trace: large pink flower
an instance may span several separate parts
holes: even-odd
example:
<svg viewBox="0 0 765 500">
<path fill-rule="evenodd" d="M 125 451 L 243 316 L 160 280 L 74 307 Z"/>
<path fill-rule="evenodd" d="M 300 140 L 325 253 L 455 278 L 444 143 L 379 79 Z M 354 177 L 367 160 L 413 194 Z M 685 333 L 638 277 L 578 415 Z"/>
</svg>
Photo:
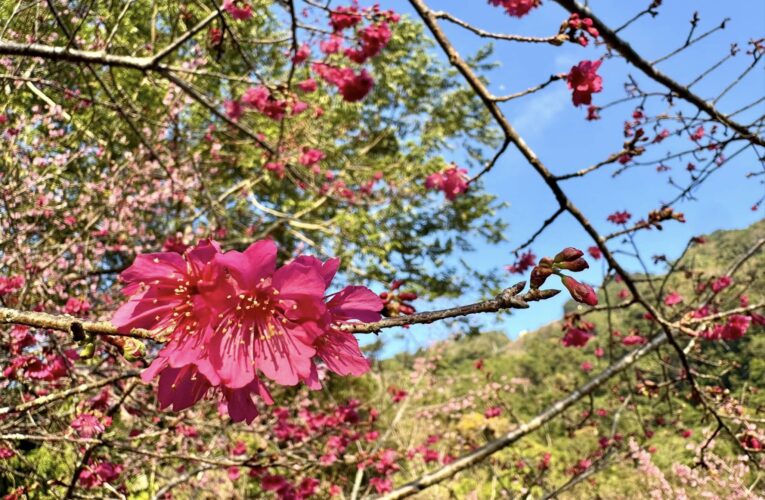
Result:
<svg viewBox="0 0 765 500">
<path fill-rule="evenodd" d="M 322 300 L 326 287 L 320 268 L 312 261 L 300 258 L 276 270 L 276 245 L 270 241 L 261 241 L 252 245 L 244 252 L 231 251 L 216 257 L 216 263 L 227 270 L 232 278 L 225 284 L 226 296 L 212 305 L 221 320 L 216 327 L 208 346 L 211 365 L 226 387 L 237 388 L 247 385 L 254 380 L 258 369 L 271 380 L 283 385 L 293 385 L 310 376 L 311 359 L 316 353 L 312 343 L 322 333 L 318 323 L 327 310 Z"/>
<path fill-rule="evenodd" d="M 182 255 L 171 252 L 139 256 L 131 267 L 123 273 L 124 293 L 132 298 L 115 313 L 113 322 L 122 331 L 143 328 L 166 333 L 169 340 L 142 377 L 147 383 L 158 376 L 158 398 L 162 409 L 170 407 L 176 412 L 188 408 L 211 393 L 221 395 L 221 409 L 227 410 L 233 421 L 252 421 L 258 413 L 252 396 L 258 396 L 270 405 L 273 401 L 257 372 L 281 385 L 294 385 L 303 380 L 312 388 L 320 387 L 317 367 L 313 358 L 318 355 L 332 371 L 342 375 L 361 375 L 370 368 L 352 334 L 341 329 L 340 325 L 353 321 L 376 321 L 383 304 L 378 296 L 364 287 L 350 286 L 329 297 L 324 296 L 339 266 L 338 258 L 323 262 L 311 256 L 300 256 L 280 268 L 276 267 L 277 247 L 272 241 L 258 241 L 243 252 L 233 251 L 222 253 L 216 243 L 205 240 Z"/>
<path fill-rule="evenodd" d="M 139 255 L 131 266 L 121 274 L 122 281 L 126 283 L 122 293 L 131 297 L 129 301 L 119 308 L 111 321 L 122 332 L 128 332 L 135 327 L 159 331 L 167 331 L 170 339 L 164 350 L 169 365 L 178 368 L 198 360 L 204 353 L 204 346 L 210 333 L 212 316 L 203 294 L 214 295 L 221 278 L 216 268 L 211 265 L 214 256 L 220 252 L 218 244 L 209 240 L 203 240 L 197 246 L 190 249 L 183 255 L 172 252 Z"/>
</svg>

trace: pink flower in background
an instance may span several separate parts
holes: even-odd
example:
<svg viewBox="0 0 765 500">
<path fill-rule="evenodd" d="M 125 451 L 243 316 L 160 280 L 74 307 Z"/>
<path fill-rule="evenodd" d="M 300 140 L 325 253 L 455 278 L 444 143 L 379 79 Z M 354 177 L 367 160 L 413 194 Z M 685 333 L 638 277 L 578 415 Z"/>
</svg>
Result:
<svg viewBox="0 0 765 500">
<path fill-rule="evenodd" d="M 484 416 L 488 419 L 495 418 L 501 415 L 502 410 L 500 406 L 495 406 L 490 408 L 489 408 L 485 411 Z"/>
<path fill-rule="evenodd" d="M 674 306 L 684 301 L 683 297 L 679 294 L 675 292 L 673 292 L 664 297 L 664 304 L 668 306 Z"/>
<path fill-rule="evenodd" d="M 238 20 L 244 20 L 248 19 L 252 17 L 252 6 L 244 2 L 237 0 L 224 0 L 222 6 L 223 9 L 231 15 L 233 19 Z M 239 6 L 239 4 L 243 4 L 243 6 Z"/>
<path fill-rule="evenodd" d="M 728 276 L 723 276 L 718 278 L 712 282 L 711 287 L 712 291 L 716 294 L 728 287 L 732 284 L 732 279 Z"/>
<path fill-rule="evenodd" d="M 519 18 L 524 16 L 541 4 L 541 0 L 489 0 L 489 3 L 494 6 L 500 6 L 504 8 L 508 15 Z"/>
<path fill-rule="evenodd" d="M 317 82 L 313 78 L 309 78 L 302 81 L 297 84 L 297 86 L 302 92 L 307 93 L 311 93 L 317 90 Z"/>
<path fill-rule="evenodd" d="M 72 421 L 70 425 L 77 433 L 81 438 L 91 438 L 104 432 L 107 425 L 111 425 L 111 418 L 107 417 L 104 421 L 93 415 L 88 413 L 84 413 L 79 415 Z"/>
<path fill-rule="evenodd" d="M 625 211 L 617 211 L 608 216 L 607 220 L 615 224 L 626 224 L 632 216 L 629 212 Z"/>
<path fill-rule="evenodd" d="M 459 195 L 467 191 L 468 187 L 468 178 L 466 169 L 459 168 L 455 165 L 451 165 L 442 171 L 430 175 L 426 178 L 425 187 L 428 189 L 443 191 L 447 199 L 451 201 L 455 200 Z"/>
<path fill-rule="evenodd" d="M 562 340 L 562 344 L 566 347 L 584 347 L 594 335 L 587 331 L 576 327 L 572 327 L 567 329 Z"/>
<path fill-rule="evenodd" d="M 567 77 L 568 87 L 573 91 L 572 98 L 574 106 L 585 105 L 590 105 L 592 102 L 592 94 L 602 92 L 602 78 L 597 73 L 602 61 L 589 61 L 585 60 L 572 67 Z"/>
<path fill-rule="evenodd" d="M 632 334 L 634 335 L 629 335 L 623 338 L 622 339 L 622 344 L 626 346 L 641 345 L 647 342 L 646 338 L 638 335 Z"/>
</svg>

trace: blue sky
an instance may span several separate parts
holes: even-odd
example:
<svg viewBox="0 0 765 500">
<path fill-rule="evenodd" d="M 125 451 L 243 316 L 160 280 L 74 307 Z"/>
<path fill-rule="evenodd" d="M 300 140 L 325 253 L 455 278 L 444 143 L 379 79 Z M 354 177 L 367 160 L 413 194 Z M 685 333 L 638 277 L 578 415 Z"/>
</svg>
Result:
<svg viewBox="0 0 765 500">
<path fill-rule="evenodd" d="M 727 53 L 733 41 L 744 50 L 692 88 L 703 97 L 714 97 L 752 61 L 745 53 L 747 39 L 765 37 L 765 1 L 718 2 L 705 0 L 692 2 L 665 1 L 655 19 L 643 18 L 621 33 L 647 60 L 658 58 L 682 44 L 686 39 L 694 9 L 700 12 L 698 35 L 717 25 L 726 17 L 732 18 L 726 29 L 709 37 L 658 67 L 680 82 L 688 83 Z M 540 92 L 502 105 L 512 124 L 555 174 L 570 172 L 596 163 L 619 149 L 623 141 L 621 123 L 630 117 L 635 104 L 627 103 L 605 110 L 601 121 L 586 122 L 584 108 L 574 108 L 565 82 L 556 82 Z M 764 217 L 763 207 L 754 212 L 749 209 L 765 192 L 761 177 L 746 179 L 746 173 L 762 169 L 751 150 L 730 161 L 695 193 L 699 201 L 683 202 L 675 207 L 686 215 L 687 224 L 667 222 L 665 231 L 641 232 L 637 241 L 648 257 L 657 253 L 676 257 L 690 237 L 720 229 L 743 228 Z M 513 261 L 510 251 L 528 238 L 554 210 L 552 194 L 532 169 L 512 147 L 484 179 L 488 190 L 510 205 L 500 213 L 509 226 L 507 243 L 492 247 L 477 242 L 477 251 L 465 257 L 483 269 L 504 273 L 509 286 L 520 277 L 506 274 L 501 267 Z M 633 212 L 633 221 L 674 197 L 676 190 L 667 183 L 669 176 L 687 183 L 686 160 L 667 163 L 673 170 L 659 174 L 654 167 L 636 168 L 612 179 L 613 165 L 579 180 L 567 181 L 565 188 L 575 203 L 604 234 L 618 228 L 605 221 L 607 215 L 618 209 Z M 497 41 L 493 58 L 501 66 L 487 75 L 495 95 L 517 92 L 545 81 L 551 74 L 565 72 L 580 60 L 599 58 L 605 50 L 592 44 L 585 48 L 570 44 L 558 48 Z M 484 1 L 429 1 L 433 10 L 445 10 L 487 31 L 542 36 L 554 34 L 568 13 L 550 0 L 522 19 L 511 18 Z M 511 338 L 561 317 L 563 296 L 518 312 L 497 325 L 491 316 L 482 317 L 487 327 L 500 328 Z M 616 57 L 605 61 L 600 72 L 605 83 L 603 92 L 594 96 L 594 104 L 603 104 L 624 96 L 623 84 L 631 73 L 646 91 L 659 90 L 659 86 Z M 569 216 L 562 216 L 532 247 L 537 256 L 552 255 L 565 246 L 589 247 L 593 242 Z M 446 325 L 418 326 L 408 331 L 384 332 L 385 355 L 424 346 L 451 333 Z M 735 110 L 762 96 L 765 90 L 765 74 L 762 63 L 716 105 L 724 112 Z M 589 5 L 608 25 L 619 26 L 649 3 L 596 0 Z M 447 22 L 442 26 L 462 55 L 472 54 L 486 41 Z M 669 139 L 643 157 L 650 160 L 691 145 L 689 138 Z M 407 0 L 380 1 L 382 7 L 413 15 Z M 765 104 L 761 104 L 736 118 L 744 123 L 765 113 Z M 599 283 L 602 273 L 600 264 L 579 276 L 592 283 Z M 646 110 L 656 112 L 666 108 L 658 99 Z M 481 298 L 478 292 L 459 301 L 465 303 Z M 458 162 L 465 155 L 456 149 L 452 158 Z M 635 262 L 624 260 L 628 268 L 638 270 Z M 694 109 L 681 105 L 689 116 Z M 434 305 L 419 303 L 421 310 Z M 438 307 L 456 304 L 441 302 Z M 610 248 L 620 247 L 615 240 Z"/>
</svg>

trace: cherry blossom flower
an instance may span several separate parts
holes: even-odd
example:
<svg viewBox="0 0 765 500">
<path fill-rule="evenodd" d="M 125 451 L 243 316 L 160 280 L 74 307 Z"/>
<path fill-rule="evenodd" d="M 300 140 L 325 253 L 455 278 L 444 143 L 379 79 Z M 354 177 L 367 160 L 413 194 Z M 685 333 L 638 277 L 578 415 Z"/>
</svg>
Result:
<svg viewBox="0 0 765 500">
<path fill-rule="evenodd" d="M 524 16 L 530 12 L 533 9 L 537 7 L 541 4 L 541 0 L 489 0 L 489 3 L 494 6 L 500 6 L 504 8 L 508 15 L 519 18 Z"/>
<path fill-rule="evenodd" d="M 222 6 L 223 9 L 231 15 L 233 19 L 238 20 L 244 20 L 248 19 L 252 17 L 252 7 L 250 4 L 243 2 L 243 6 L 238 6 L 238 0 L 224 0 Z"/>
<path fill-rule="evenodd" d="M 111 422 L 111 418 L 108 417 L 103 421 L 94 415 L 88 413 L 84 413 L 79 415 L 72 421 L 70 425 L 77 433 L 81 438 L 91 438 L 104 432 L 107 424 L 108 426 Z"/>
<path fill-rule="evenodd" d="M 672 306 L 676 305 L 680 303 L 684 300 L 682 296 L 676 292 L 673 292 L 665 296 L 664 300 L 664 304 L 668 306 Z"/>
<path fill-rule="evenodd" d="M 572 98 L 574 106 L 585 105 L 590 105 L 592 102 L 592 94 L 602 92 L 602 78 L 596 73 L 601 64 L 601 61 L 589 61 L 585 60 L 572 67 L 567 77 L 568 86 L 573 92 Z"/>
<path fill-rule="evenodd" d="M 536 266 L 536 256 L 529 250 L 521 254 L 513 265 L 504 266 L 506 270 L 511 273 L 522 274 L 526 272 L 530 267 Z"/>
<path fill-rule="evenodd" d="M 629 212 L 625 211 L 618 211 L 611 214 L 607 217 L 607 220 L 615 224 L 626 224 L 632 216 Z"/>
<path fill-rule="evenodd" d="M 562 339 L 562 344 L 566 347 L 584 347 L 593 336 L 593 334 L 583 329 L 575 327 L 571 327 L 566 329 L 565 333 Z"/>
<path fill-rule="evenodd" d="M 732 278 L 728 276 L 723 276 L 718 278 L 712 282 L 711 287 L 712 291 L 716 294 L 720 292 L 728 287 L 732 284 Z"/>
<path fill-rule="evenodd" d="M 443 191 L 447 199 L 451 201 L 455 200 L 459 195 L 467 191 L 468 187 L 468 178 L 466 169 L 459 168 L 455 165 L 451 165 L 442 171 L 429 175 L 426 179 L 425 185 L 426 189 L 438 190 Z"/>
</svg>

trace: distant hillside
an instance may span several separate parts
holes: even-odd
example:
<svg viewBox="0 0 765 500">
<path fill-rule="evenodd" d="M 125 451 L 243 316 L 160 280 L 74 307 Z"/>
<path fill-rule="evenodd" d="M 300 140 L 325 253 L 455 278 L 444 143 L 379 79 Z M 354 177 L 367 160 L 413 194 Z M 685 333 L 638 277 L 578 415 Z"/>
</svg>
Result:
<svg viewBox="0 0 765 500">
<path fill-rule="evenodd" d="M 621 345 L 621 338 L 608 335 L 609 330 L 652 336 L 651 323 L 645 320 L 639 307 L 613 311 L 610 318 L 603 311 L 585 316 L 596 325 L 596 337 L 583 349 L 562 347 L 561 322 L 552 323 L 513 342 L 500 332 L 488 332 L 446 341 L 415 354 L 402 354 L 381 363 L 380 370 L 387 384 L 408 386 L 414 359 L 422 356 L 435 358 L 435 369 L 413 395 L 412 410 L 401 417 L 399 432 L 411 447 L 425 441 L 432 432 L 446 437 L 443 442 L 451 455 L 460 454 L 511 428 L 515 421 L 529 420 L 548 404 L 560 398 L 591 376 L 581 368 L 586 361 L 594 373 L 608 366 L 608 357 L 617 358 L 635 347 Z M 691 452 L 685 448 L 689 441 L 680 434 L 687 426 L 699 427 L 700 413 L 698 405 L 684 398 L 688 388 L 680 382 L 656 390 L 666 377 L 682 381 L 668 347 L 657 356 L 648 356 L 636 368 L 594 394 L 592 401 L 584 401 L 564 416 L 516 445 L 497 454 L 492 462 L 508 479 L 519 476 L 515 467 L 519 460 L 534 464 L 547 451 L 552 452 L 554 464 L 538 494 L 549 485 L 559 485 L 569 480 L 564 469 L 575 466 L 580 459 L 598 448 L 597 439 L 611 433 L 613 415 L 619 412 L 618 433 L 624 436 L 654 434 L 647 444 L 656 448 L 653 461 L 663 469 L 675 462 L 692 462 Z M 739 342 L 704 347 L 706 356 L 712 356 L 717 366 L 703 368 L 715 376 L 701 381 L 707 388 L 721 387 L 737 394 L 748 390 L 749 407 L 765 407 L 765 335 L 752 328 Z M 684 274 L 668 278 L 664 293 L 674 291 L 691 301 L 695 284 L 721 274 L 757 240 L 765 235 L 765 219 L 744 230 L 718 231 L 705 237 L 706 243 L 692 246 L 679 268 Z M 623 463 L 597 474 L 598 494 L 601 498 L 646 497 L 640 473 Z M 745 292 L 753 300 L 765 298 L 765 254 L 759 252 L 737 272 L 732 296 Z M 446 487 L 421 498 L 465 496 L 475 490 L 477 474 L 490 484 L 487 469 L 458 476 Z M 621 302 L 618 294 L 623 285 L 612 281 L 606 288 L 611 304 Z M 568 498 L 589 497 L 587 482 L 567 493 Z M 503 409 L 500 417 L 487 419 L 483 412 L 494 405 Z M 616 394 L 629 399 L 631 411 L 619 410 Z M 585 411 L 599 411 L 606 416 L 592 417 L 580 427 Z M 568 313 L 585 310 L 572 301 L 565 306 Z M 639 284 L 648 298 L 654 295 L 647 282 Z M 718 445 L 720 454 L 731 447 L 724 441 Z M 603 357 L 594 356 L 595 347 L 603 348 Z M 487 392 L 487 381 L 501 388 Z M 486 489 L 478 498 L 489 498 L 492 492 Z M 432 420 L 423 426 L 423 415 Z M 698 443 L 702 437 L 692 436 Z M 513 484 L 505 484 L 510 492 Z"/>
</svg>

